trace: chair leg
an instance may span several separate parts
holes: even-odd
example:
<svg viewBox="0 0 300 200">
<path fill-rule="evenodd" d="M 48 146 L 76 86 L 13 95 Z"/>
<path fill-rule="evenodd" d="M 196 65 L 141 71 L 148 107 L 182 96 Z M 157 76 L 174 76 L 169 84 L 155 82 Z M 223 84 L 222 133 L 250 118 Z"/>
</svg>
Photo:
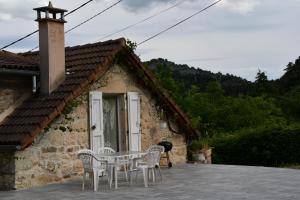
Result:
<svg viewBox="0 0 300 200">
<path fill-rule="evenodd" d="M 89 179 L 91 187 L 92 189 L 94 186 L 93 177 L 93 173 L 89 172 L 88 175 L 89 173 Z"/>
<path fill-rule="evenodd" d="M 110 166 L 110 181 L 109 186 L 110 184 L 110 190 L 112 188 L 113 176 L 114 172 L 113 174 L 114 170 L 114 166 Z"/>
<path fill-rule="evenodd" d="M 98 179 L 98 174 L 95 170 L 93 173 L 93 177 L 94 189 L 95 193 L 98 189 L 97 189 L 99 182 L 98 184 L 99 177 Z"/>
<path fill-rule="evenodd" d="M 150 169 L 152 170 L 152 174 L 153 178 L 152 176 L 153 182 L 154 184 L 156 182 L 155 178 L 156 180 L 155 175 L 155 169 L 154 168 Z"/>
<path fill-rule="evenodd" d="M 83 176 L 82 189 L 83 191 L 85 187 L 85 185 L 86 173 L 84 171 Z"/>
<path fill-rule="evenodd" d="M 162 182 L 162 176 L 161 171 L 159 165 L 157 169 L 158 169 L 158 170 L 161 182 Z"/>
<path fill-rule="evenodd" d="M 128 177 L 127 170 L 128 172 L 127 168 L 127 165 L 125 163 L 124 168 L 125 178 L 128 183 Z"/>
<path fill-rule="evenodd" d="M 135 177 L 136 184 L 137 182 L 137 180 L 138 172 L 135 172 L 136 176 Z"/>
<path fill-rule="evenodd" d="M 143 168 L 143 172 L 144 182 L 145 187 L 148 187 L 148 176 L 149 175 L 148 171 L 149 173 L 148 168 Z"/>
<path fill-rule="evenodd" d="M 133 172 L 129 171 L 128 170 L 128 175 L 130 186 L 132 183 L 132 174 L 131 173 Z"/>
<path fill-rule="evenodd" d="M 109 171 L 110 170 L 106 169 L 105 173 L 107 177 L 108 185 L 110 183 L 109 178 L 109 174 L 110 176 Z"/>
</svg>

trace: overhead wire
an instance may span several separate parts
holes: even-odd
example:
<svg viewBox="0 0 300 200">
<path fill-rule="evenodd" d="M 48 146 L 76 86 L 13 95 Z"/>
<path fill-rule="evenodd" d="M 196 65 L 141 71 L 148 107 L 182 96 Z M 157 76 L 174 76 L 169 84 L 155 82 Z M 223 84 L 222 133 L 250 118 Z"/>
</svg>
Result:
<svg viewBox="0 0 300 200">
<path fill-rule="evenodd" d="M 106 8 L 97 13 L 91 17 L 78 24 L 71 28 L 66 31 L 65 30 L 65 34 L 67 34 L 73 30 L 79 27 L 93 19 L 103 13 L 117 5 L 123 1 L 124 0 L 118 0 L 118 1 Z M 33 48 L 29 51 L 33 51 L 39 47 L 40 46 L 37 46 Z"/>
<path fill-rule="evenodd" d="M 179 25 L 195 16 L 216 5 L 217 4 L 223 0 L 218 0 L 204 8 L 191 15 L 188 17 L 187 17 L 173 25 L 167 28 L 152 36 L 148 38 L 137 44 L 137 46 L 138 46 L 147 42 L 162 34 Z"/>
<path fill-rule="evenodd" d="M 118 1 L 106 8 L 96 14 L 91 17 L 87 19 L 75 26 L 65 32 L 66 34 L 75 29 L 86 23 L 91 20 L 103 13 L 110 9 L 118 4 L 122 2 L 122 0 L 118 0 Z"/>
<path fill-rule="evenodd" d="M 23 37 L 22 37 L 19 39 L 4 46 L 0 48 L 0 50 L 3 50 L 21 41 L 25 39 L 38 32 L 38 30 L 35 30 L 35 31 L 28 34 Z"/>
<path fill-rule="evenodd" d="M 125 28 L 122 28 L 112 33 L 108 34 L 105 36 L 97 40 L 99 40 L 100 41 L 104 39 L 119 33 L 129 29 L 135 26 L 151 19 L 157 16 L 174 8 L 178 6 L 188 0 L 184 0 L 179 2 L 178 2 L 175 4 L 165 9 L 158 11 L 158 12 L 143 19 L 134 23 L 124 27 Z"/>
<path fill-rule="evenodd" d="M 0 50 L 3 50 L 23 40 L 33 35 L 39 31 L 40 30 L 36 30 L 32 32 L 12 42 L 0 48 Z M 85 6 L 95 0 L 90 0 L 86 2 L 77 7 L 64 15 L 64 17 L 65 17 L 75 12 Z"/>
<path fill-rule="evenodd" d="M 75 12 L 83 7 L 93 1 L 94 0 L 90 0 L 86 2 L 76 8 L 69 12 L 64 15 L 64 17 L 65 17 Z"/>
</svg>

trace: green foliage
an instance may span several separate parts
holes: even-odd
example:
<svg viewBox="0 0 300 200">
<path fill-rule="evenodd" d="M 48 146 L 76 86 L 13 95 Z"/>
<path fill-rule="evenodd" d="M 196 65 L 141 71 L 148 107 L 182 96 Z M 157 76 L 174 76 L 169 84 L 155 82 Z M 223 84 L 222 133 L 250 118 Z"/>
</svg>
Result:
<svg viewBox="0 0 300 200">
<path fill-rule="evenodd" d="M 266 72 L 263 72 L 259 70 L 256 76 L 255 85 L 255 91 L 256 95 L 262 95 L 267 94 L 270 90 L 268 79 L 265 73 Z"/>
<path fill-rule="evenodd" d="M 189 150 L 194 151 L 199 151 L 204 149 L 208 150 L 206 149 L 209 149 L 209 142 L 207 138 L 201 138 L 203 139 L 196 140 L 192 140 L 189 146 Z"/>
<path fill-rule="evenodd" d="M 84 95 L 81 96 L 73 100 L 66 104 L 66 105 L 63 111 L 62 110 L 62 114 L 66 115 L 70 114 L 73 110 L 75 108 L 83 104 L 86 100 L 86 96 Z"/>
<path fill-rule="evenodd" d="M 208 132 L 211 137 L 214 132 L 230 132 L 238 130 L 242 128 L 255 127 L 265 124 L 269 124 L 278 123 L 282 124 L 286 123 L 281 110 L 272 98 L 244 96 L 236 97 L 224 96 L 221 87 L 216 83 L 208 84 L 207 92 L 197 92 L 197 87 L 193 86 L 184 100 L 184 104 L 182 106 L 192 120 L 193 121 L 197 121 L 198 128 L 204 132 Z"/>
<path fill-rule="evenodd" d="M 282 98 L 281 99 L 281 105 L 283 109 L 286 114 L 286 117 L 291 120 L 295 120 L 294 119 L 298 121 L 300 118 L 300 86 L 298 86 L 294 88 L 289 92 Z"/>
<path fill-rule="evenodd" d="M 158 80 L 159 80 L 161 85 L 166 89 L 167 89 L 169 93 L 177 103 L 181 104 L 183 100 L 183 96 L 182 93 L 184 89 L 183 88 L 182 84 L 175 81 L 172 77 L 172 72 L 170 68 L 168 66 L 164 65 L 158 65 L 156 69 L 154 70 L 154 74 Z"/>
<path fill-rule="evenodd" d="M 60 126 L 59 129 L 60 130 L 63 132 L 64 132 L 68 129 L 66 127 L 62 126 Z"/>
<path fill-rule="evenodd" d="M 269 81 L 265 73 L 260 71 L 257 74 L 256 81 L 252 84 L 253 88 L 247 86 L 248 83 L 242 81 L 238 84 L 238 79 L 228 79 L 235 81 L 224 82 L 225 77 L 221 74 L 214 74 L 214 78 L 211 78 L 211 74 L 200 70 L 199 72 L 195 69 L 188 69 L 183 65 L 177 65 L 165 60 L 152 61 L 148 62 L 148 68 L 152 68 L 156 77 L 160 83 L 171 95 L 176 102 L 187 114 L 191 121 L 193 127 L 197 128 L 202 132 L 202 136 L 209 138 L 210 145 L 215 147 L 214 152 L 214 163 L 253 165 L 280 166 L 287 164 L 299 164 L 300 150 L 297 144 L 300 138 L 300 122 L 300 58 L 293 63 L 289 63 L 286 70 L 287 71 L 279 80 Z M 202 146 L 201 141 L 195 140 L 189 146 L 188 154 L 190 157 L 190 150 L 198 149 Z M 298 126 L 291 126 L 291 124 L 299 124 Z M 234 87 L 240 87 L 236 91 Z M 153 67 L 154 63 L 158 64 Z M 231 77 L 226 75 L 226 78 Z"/>
<path fill-rule="evenodd" d="M 172 62 L 161 58 L 153 59 L 144 63 L 147 65 L 150 70 L 154 70 L 160 65 L 167 66 L 172 72 L 172 78 L 177 82 L 181 83 L 185 91 L 190 90 L 192 85 L 198 85 L 200 92 L 205 92 L 207 85 L 211 82 L 216 82 L 220 83 L 224 91 L 224 94 L 231 96 L 237 96 L 242 94 L 244 95 L 253 93 L 254 84 L 249 81 L 233 75 L 229 74 L 214 73 L 197 68 L 189 67 L 188 65 L 180 64 L 176 64 Z"/>
<path fill-rule="evenodd" d="M 128 39 L 126 39 L 126 44 L 129 50 L 133 53 L 135 52 L 133 51 L 135 51 L 137 47 L 137 43 L 135 42 L 133 42 Z"/>
<path fill-rule="evenodd" d="M 283 127 L 279 126 L 273 126 L 242 130 L 234 134 L 215 138 L 210 141 L 211 145 L 214 146 L 213 162 L 216 163 L 246 165 L 276 166 L 281 166 L 290 163 L 300 163 L 300 147 L 299 143 L 300 139 L 300 125 L 296 126 L 288 126 Z"/>
<path fill-rule="evenodd" d="M 286 93 L 284 92 L 289 91 L 295 87 L 300 85 L 300 57 L 297 59 L 296 59 L 294 63 L 289 63 L 286 68 L 286 73 L 278 80 L 280 89 L 281 89 L 281 92 Z"/>
</svg>

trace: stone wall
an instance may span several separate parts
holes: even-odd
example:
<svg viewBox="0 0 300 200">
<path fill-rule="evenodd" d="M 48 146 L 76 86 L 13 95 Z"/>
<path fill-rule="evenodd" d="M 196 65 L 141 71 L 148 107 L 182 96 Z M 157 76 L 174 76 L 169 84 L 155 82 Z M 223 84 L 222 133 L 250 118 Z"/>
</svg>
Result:
<svg viewBox="0 0 300 200">
<path fill-rule="evenodd" d="M 142 145 L 142 150 L 146 150 L 150 145 L 159 143 L 162 139 L 166 139 L 173 143 L 173 147 L 172 152 L 170 155 L 171 160 L 174 164 L 185 163 L 186 161 L 186 143 L 184 138 L 184 134 L 181 135 L 173 134 L 168 128 L 163 130 L 160 129 L 161 116 L 160 110 L 158 110 L 155 97 L 151 95 L 149 91 L 139 85 L 136 76 L 130 73 L 129 73 L 127 69 L 121 66 L 115 66 L 104 77 L 100 79 L 92 86 L 91 90 L 96 90 L 101 91 L 104 93 L 110 93 L 123 94 L 129 92 L 137 92 L 140 94 L 141 102 L 141 123 Z M 171 124 L 173 129 L 177 130 L 178 128 L 175 124 Z"/>
<path fill-rule="evenodd" d="M 3 190 L 9 190 L 14 189 L 15 185 L 15 160 L 14 153 L 12 152 L 6 152 L 4 153 L 0 152 L 0 191 Z"/>
<path fill-rule="evenodd" d="M 44 185 L 56 182 L 63 182 L 71 178 L 76 177 L 82 173 L 82 166 L 81 161 L 77 159 L 77 154 L 78 150 L 89 147 L 88 142 L 89 140 L 87 128 L 87 104 L 85 96 L 81 96 L 68 105 L 65 113 L 56 119 L 38 136 L 30 147 L 22 151 L 16 153 L 17 160 L 16 161 L 16 169 L 15 184 L 17 189 L 21 189 Z"/>
<path fill-rule="evenodd" d="M 86 93 L 76 99 L 67 105 L 63 114 L 52 122 L 35 140 L 31 146 L 24 150 L 16 153 L 16 163 L 15 186 L 18 189 L 34 187 L 56 182 L 62 182 L 71 178 L 76 177 L 82 173 L 82 166 L 76 155 L 78 150 L 89 147 L 89 137 L 87 125 L 88 123 L 88 111 L 87 98 L 88 94 Z M 164 138 L 166 138 L 174 144 L 171 156 L 171 161 L 175 164 L 186 162 L 186 145 L 183 135 L 173 135 L 168 129 L 160 130 L 160 114 L 156 107 L 156 103 L 155 98 L 146 90 L 138 85 L 135 77 L 130 74 L 124 67 L 114 66 L 100 79 L 91 86 L 90 90 L 97 90 L 106 93 L 111 93 L 124 94 L 128 92 L 139 92 L 141 100 L 141 123 L 142 145 L 142 150 L 146 150 L 151 144 L 156 144 Z M 173 123 L 172 127 L 175 129 L 177 128 Z"/>
</svg>

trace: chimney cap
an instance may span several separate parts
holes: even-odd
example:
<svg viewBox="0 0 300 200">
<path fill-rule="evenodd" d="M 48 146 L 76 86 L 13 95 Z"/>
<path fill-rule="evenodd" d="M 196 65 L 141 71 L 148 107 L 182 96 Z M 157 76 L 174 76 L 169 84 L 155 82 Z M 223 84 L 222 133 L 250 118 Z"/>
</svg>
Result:
<svg viewBox="0 0 300 200">
<path fill-rule="evenodd" d="M 32 10 L 41 11 L 39 12 L 44 12 L 48 11 L 48 12 L 53 14 L 54 12 L 54 14 L 58 13 L 62 13 L 67 12 L 67 10 L 53 7 L 51 2 L 50 0 L 48 6 L 41 7 L 35 8 Z"/>
<path fill-rule="evenodd" d="M 48 6 L 46 6 L 32 9 L 37 11 L 37 17 L 36 21 L 40 21 L 38 22 L 45 21 L 53 21 L 63 23 L 67 22 L 64 19 L 64 12 L 67 12 L 67 10 L 53 7 L 53 6 L 50 0 Z M 58 18 L 57 19 L 57 14 L 60 14 L 60 17 Z M 44 12 L 45 13 L 43 17 L 41 13 L 42 12 Z M 50 15 L 51 14 L 53 15 Z"/>
</svg>

